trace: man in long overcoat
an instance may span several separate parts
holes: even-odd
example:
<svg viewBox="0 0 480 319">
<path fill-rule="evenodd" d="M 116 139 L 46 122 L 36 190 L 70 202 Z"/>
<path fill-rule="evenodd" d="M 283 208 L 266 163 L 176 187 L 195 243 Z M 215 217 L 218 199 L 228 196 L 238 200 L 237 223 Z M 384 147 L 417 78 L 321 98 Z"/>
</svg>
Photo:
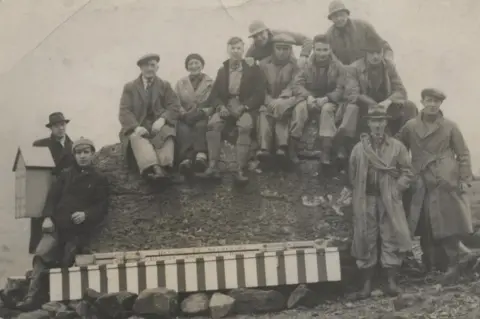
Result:
<svg viewBox="0 0 480 319">
<path fill-rule="evenodd" d="M 206 113 L 213 113 L 208 123 L 207 132 L 207 140 L 209 164 L 204 176 L 216 178 L 220 177 L 218 166 L 222 142 L 222 138 L 236 129 L 238 134 L 235 142 L 237 166 L 236 181 L 243 184 L 249 181 L 245 173 L 250 155 L 250 149 L 255 130 L 259 110 L 265 99 L 265 81 L 264 76 L 257 64 L 250 65 L 243 59 L 244 49 L 244 41 L 238 37 L 233 37 L 226 43 L 229 57 L 218 70 L 212 90 L 205 106 L 210 111 Z"/>
<path fill-rule="evenodd" d="M 92 141 L 83 137 L 74 142 L 72 148 L 75 159 L 75 163 L 68 169 L 64 170 L 55 181 L 49 191 L 43 211 L 45 218 L 43 222 L 43 236 L 36 249 L 33 261 L 33 268 L 29 288 L 25 299 L 16 306 L 20 309 L 26 311 L 40 307 L 43 301 L 44 281 L 48 267 L 71 267 L 76 255 L 88 242 L 92 234 L 104 220 L 108 210 L 108 180 L 96 171 L 92 163 L 95 151 L 95 147 Z"/>
<path fill-rule="evenodd" d="M 343 3 L 342 1 L 334 0 L 329 4 L 329 10 L 328 19 L 333 22 L 332 26 L 328 29 L 327 34 L 328 41 L 332 48 L 333 53 L 344 65 L 348 65 L 363 57 L 362 49 L 366 44 L 368 38 L 375 38 L 380 42 L 383 50 L 383 54 L 386 59 L 393 62 L 393 51 L 387 41 L 380 37 L 374 27 L 369 23 L 362 20 L 349 18 L 350 12 Z"/>
<path fill-rule="evenodd" d="M 365 121 L 362 121 L 362 116 L 368 112 L 368 108 L 379 103 L 386 107 L 390 117 L 387 128 L 390 135 L 394 136 L 409 119 L 413 118 L 418 114 L 418 110 L 416 106 L 413 102 L 408 100 L 407 92 L 399 74 L 394 64 L 389 60 L 383 57 L 383 48 L 378 39 L 370 38 L 363 49 L 364 55 L 362 58 L 352 63 L 348 70 L 357 82 L 356 86 L 359 90 L 356 103 L 360 108 L 359 112 L 360 114 L 359 133 L 368 131 Z"/>
<path fill-rule="evenodd" d="M 339 132 L 343 135 L 353 137 L 356 131 L 358 108 L 353 102 L 357 99 L 354 94 L 359 90 L 354 87 L 356 83 L 349 75 L 345 66 L 332 56 L 330 47 L 324 35 L 316 35 L 314 39 L 314 51 L 307 62 L 297 75 L 293 84 L 294 95 L 301 99 L 294 109 L 291 124 L 290 156 L 294 162 L 298 161 L 296 154 L 297 146 L 303 134 L 306 123 L 313 116 L 318 116 L 319 130 L 319 138 L 321 146 L 321 163 L 327 165 L 331 164 L 330 154 L 331 154 L 334 140 Z M 342 110 L 340 124 L 337 130 L 337 113 Z"/>
<path fill-rule="evenodd" d="M 148 54 L 138 59 L 137 64 L 141 70 L 141 75 L 135 80 L 125 84 L 120 102 L 119 119 L 121 125 L 120 138 L 126 159 L 129 166 L 135 160 L 141 174 L 153 180 L 166 179 L 173 165 L 174 157 L 174 139 L 176 135 L 176 123 L 179 115 L 180 103 L 169 82 L 163 80 L 156 75 L 160 58 L 158 54 Z"/>
<path fill-rule="evenodd" d="M 49 137 L 34 141 L 33 146 L 36 147 L 48 147 L 55 163 L 55 167 L 52 171 L 52 176 L 57 177 L 65 169 L 71 166 L 74 162 L 74 158 L 71 151 L 72 147 L 72 142 L 66 131 L 67 124 L 71 121 L 60 112 L 55 112 L 49 115 L 49 121 L 45 126 L 50 129 L 51 133 Z M 29 248 L 29 253 L 33 255 L 42 235 L 42 229 L 43 217 L 31 219 L 30 237 Z"/>
<path fill-rule="evenodd" d="M 353 149 L 350 157 L 349 174 L 353 195 L 352 199 L 354 232 L 353 236 L 352 253 L 363 276 L 363 289 L 355 298 L 360 299 L 368 298 L 372 290 L 372 279 L 378 262 L 387 271 L 388 279 L 387 294 L 396 295 L 399 291 L 396 281 L 396 274 L 406 254 L 411 248 L 411 238 L 402 201 L 402 193 L 409 187 L 413 177 L 411 163 L 407 149 L 401 142 L 385 133 L 388 116 L 385 107 L 379 105 L 371 107 L 367 116 L 370 134 L 362 133 L 360 141 Z"/>
<path fill-rule="evenodd" d="M 427 269 L 434 263 L 433 249 L 435 242 L 439 243 L 449 259 L 449 265 L 445 280 L 454 280 L 458 272 L 458 266 L 461 256 L 460 237 L 473 232 L 470 208 L 466 192 L 472 176 L 470 154 L 467 144 L 457 124 L 443 116 L 440 108 L 447 95 L 435 88 L 426 88 L 421 93 L 423 108 L 418 117 L 409 121 L 396 136 L 411 150 L 414 172 L 418 177 L 413 187 L 414 191 L 409 214 L 409 223 L 411 231 L 421 236 L 421 244 Z"/>
<path fill-rule="evenodd" d="M 292 84 L 294 79 L 299 70 L 296 61 L 291 57 L 292 46 L 295 42 L 294 39 L 287 34 L 278 34 L 271 39 L 274 44 L 274 53 L 260 62 L 259 66 L 266 78 L 267 90 L 264 104 L 260 109 L 258 135 L 260 149 L 257 153 L 257 158 L 261 161 L 267 160 L 274 150 L 279 160 L 283 162 L 287 159 L 289 132 L 289 126 L 292 110 L 298 99 L 293 95 Z"/>
</svg>

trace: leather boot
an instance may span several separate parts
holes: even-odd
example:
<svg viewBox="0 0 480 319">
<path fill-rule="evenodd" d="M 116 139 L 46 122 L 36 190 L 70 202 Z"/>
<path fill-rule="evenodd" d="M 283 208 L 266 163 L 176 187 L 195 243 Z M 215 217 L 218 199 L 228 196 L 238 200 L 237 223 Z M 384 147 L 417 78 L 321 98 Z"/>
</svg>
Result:
<svg viewBox="0 0 480 319">
<path fill-rule="evenodd" d="M 298 157 L 298 152 L 297 154 L 298 149 L 299 139 L 298 139 L 291 137 L 288 144 L 288 151 L 291 162 L 296 165 L 300 163 L 300 161 Z"/>
<path fill-rule="evenodd" d="M 387 268 L 387 279 L 388 283 L 386 291 L 386 294 L 390 296 L 395 296 L 399 295 L 401 291 L 397 284 L 397 278 L 398 268 L 396 267 L 390 267 L 392 268 Z"/>
<path fill-rule="evenodd" d="M 321 137 L 322 142 L 321 147 L 322 145 L 321 160 L 321 164 L 325 165 L 329 165 L 331 164 L 331 160 L 332 140 L 334 140 L 330 137 Z"/>
<path fill-rule="evenodd" d="M 370 268 L 364 269 L 362 269 L 363 285 L 363 287 L 361 291 L 356 294 L 356 300 L 361 300 L 369 298 L 371 296 L 372 288 L 372 281 L 374 273 L 374 267 Z"/>
<path fill-rule="evenodd" d="M 200 174 L 200 177 L 211 178 L 216 179 L 220 179 L 221 177 L 220 171 L 218 170 L 216 161 L 211 160 L 208 167 L 203 174 Z"/>
<path fill-rule="evenodd" d="M 32 311 L 38 309 L 42 306 L 43 302 L 41 297 L 42 287 L 42 277 L 47 268 L 43 261 L 37 258 L 34 260 L 34 264 L 31 276 L 31 278 L 27 294 L 23 301 L 17 303 L 16 308 L 21 311 L 26 312 Z"/>
<path fill-rule="evenodd" d="M 247 183 L 249 179 L 248 178 L 245 174 L 244 171 L 247 166 L 248 166 L 248 162 L 250 154 L 250 144 L 237 144 L 236 147 L 236 158 L 238 167 L 237 169 L 237 173 L 235 178 L 237 183 L 243 184 Z"/>
</svg>

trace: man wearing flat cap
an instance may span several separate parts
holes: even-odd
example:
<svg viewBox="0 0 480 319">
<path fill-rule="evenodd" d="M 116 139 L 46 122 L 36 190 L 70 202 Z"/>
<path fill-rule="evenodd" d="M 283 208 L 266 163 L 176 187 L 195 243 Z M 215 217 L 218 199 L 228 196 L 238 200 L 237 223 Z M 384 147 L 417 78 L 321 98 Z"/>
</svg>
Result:
<svg viewBox="0 0 480 319">
<path fill-rule="evenodd" d="M 418 177 L 413 187 L 413 195 L 409 212 L 409 223 L 411 232 L 421 236 L 421 246 L 424 254 L 423 260 L 428 269 L 432 268 L 435 258 L 433 249 L 435 244 L 439 244 L 448 258 L 448 269 L 444 279 L 446 282 L 454 281 L 458 275 L 459 262 L 463 259 L 460 238 L 465 235 L 472 233 L 472 222 L 469 202 L 467 196 L 467 190 L 472 176 L 470 152 L 462 133 L 457 124 L 445 117 L 440 109 L 446 95 L 438 89 L 428 88 L 421 92 L 421 102 L 424 107 L 418 116 L 408 122 L 400 131 L 397 136 L 411 151 L 414 172 Z"/>
<path fill-rule="evenodd" d="M 378 262 L 386 270 L 388 281 L 386 293 L 393 296 L 399 293 L 396 278 L 397 273 L 407 252 L 411 250 L 412 244 L 402 200 L 402 193 L 409 188 L 413 178 L 411 162 L 407 149 L 401 142 L 385 133 L 388 116 L 385 106 L 380 105 L 370 106 L 367 118 L 370 132 L 361 134 L 360 141 L 353 149 L 350 157 L 349 174 L 351 186 L 353 193 L 352 199 L 354 232 L 352 246 L 352 254 L 363 276 L 363 289 L 358 293 L 354 295 L 354 299 L 365 299 L 371 295 L 372 287 L 372 280 Z"/>
<path fill-rule="evenodd" d="M 273 151 L 281 163 L 286 163 L 288 150 L 289 124 L 293 108 L 299 100 L 293 94 L 292 83 L 299 69 L 295 60 L 292 56 L 292 47 L 295 43 L 295 39 L 287 34 L 279 34 L 272 37 L 273 48 L 274 50 L 272 55 L 262 60 L 259 65 L 265 76 L 267 84 L 265 102 L 261 107 L 259 116 L 258 141 L 260 145 L 260 149 L 257 153 L 257 159 L 264 163 L 270 156 Z"/>
<path fill-rule="evenodd" d="M 253 42 L 247 51 L 245 55 L 246 58 L 252 58 L 256 61 L 260 61 L 272 55 L 273 54 L 274 46 L 272 41 L 273 37 L 279 34 L 288 35 L 294 39 L 294 45 L 302 46 L 300 57 L 298 63 L 301 67 L 305 63 L 312 50 L 312 40 L 303 34 L 282 30 L 275 30 L 267 27 L 264 22 L 257 20 L 253 20 L 249 27 L 249 37 L 253 39 Z"/>
<path fill-rule="evenodd" d="M 44 281 L 48 276 L 47 269 L 53 267 L 72 267 L 76 255 L 90 240 L 93 232 L 98 229 L 107 214 L 108 206 L 108 182 L 106 178 L 94 169 L 92 162 L 95 152 L 95 147 L 92 141 L 83 137 L 73 143 L 72 150 L 75 160 L 74 164 L 69 168 L 63 171 L 55 181 L 49 191 L 43 211 L 45 218 L 43 222 L 43 235 L 39 244 L 36 248 L 35 255 L 33 259 L 33 268 L 28 291 L 24 300 L 16 306 L 23 311 L 29 311 L 40 307 L 45 300 L 44 294 L 45 290 Z"/>
<path fill-rule="evenodd" d="M 331 49 L 325 35 L 316 35 L 314 39 L 314 52 L 295 78 L 293 85 L 294 95 L 302 100 L 293 109 L 290 133 L 289 153 L 293 161 L 298 163 L 297 146 L 304 132 L 307 121 L 314 116 L 318 117 L 319 129 L 318 137 L 321 147 L 321 165 L 331 165 L 331 154 L 333 150 L 333 142 L 339 132 L 343 136 L 354 136 L 356 128 L 357 116 L 357 106 L 351 103 L 355 100 L 354 94 L 357 90 L 354 86 L 356 82 L 351 79 L 344 65 L 332 56 Z M 343 112 L 340 121 L 335 118 L 340 105 Z M 341 122 L 337 130 L 337 122 Z"/>
<path fill-rule="evenodd" d="M 356 103 L 359 107 L 360 116 L 359 131 L 363 132 L 367 131 L 366 122 L 361 120 L 361 117 L 367 113 L 369 107 L 378 103 L 386 107 L 390 117 L 387 129 L 390 135 L 394 136 L 407 121 L 413 118 L 418 114 L 418 110 L 415 104 L 408 99 L 407 91 L 395 66 L 390 60 L 384 58 L 382 43 L 376 38 L 367 38 L 364 48 L 362 48 L 364 56 L 350 65 L 349 70 L 353 77 L 357 82 L 356 86 L 359 90 L 357 97 Z"/>
<path fill-rule="evenodd" d="M 34 141 L 33 146 L 36 147 L 48 147 L 55 163 L 55 167 L 52 172 L 53 176 L 56 177 L 65 169 L 71 166 L 75 161 L 71 151 L 72 145 L 72 141 L 66 132 L 66 128 L 70 120 L 65 118 L 62 112 L 55 112 L 49 115 L 48 123 L 44 125 L 52 132 L 49 137 Z M 29 253 L 33 255 L 42 235 L 42 229 L 43 217 L 39 218 L 32 218 L 31 221 L 30 239 L 29 246 Z"/>
<path fill-rule="evenodd" d="M 328 18 L 334 23 L 327 32 L 327 37 L 334 54 L 343 64 L 348 65 L 363 57 L 362 49 L 365 45 L 368 38 L 375 38 L 380 42 L 383 52 L 385 58 L 393 62 L 393 52 L 389 44 L 382 38 L 378 34 L 373 26 L 369 23 L 362 20 L 349 18 L 350 12 L 343 3 L 342 1 L 336 0 L 330 2 Z"/>
<path fill-rule="evenodd" d="M 167 180 L 173 166 L 174 154 L 174 139 L 176 135 L 176 123 L 179 115 L 180 103 L 170 84 L 156 75 L 160 58 L 158 54 L 148 54 L 138 59 L 137 64 L 141 71 L 140 76 L 124 86 L 120 102 L 119 118 L 122 128 L 120 132 L 120 137 L 124 150 L 126 160 L 130 168 L 134 159 L 141 175 L 151 180 Z"/>
</svg>

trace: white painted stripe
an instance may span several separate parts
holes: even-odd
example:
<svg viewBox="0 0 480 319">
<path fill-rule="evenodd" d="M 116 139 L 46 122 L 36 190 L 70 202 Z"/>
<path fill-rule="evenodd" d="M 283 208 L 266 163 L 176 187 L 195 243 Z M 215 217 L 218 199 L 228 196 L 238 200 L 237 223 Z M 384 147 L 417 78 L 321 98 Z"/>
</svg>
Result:
<svg viewBox="0 0 480 319">
<path fill-rule="evenodd" d="M 194 259 L 185 259 L 185 275 L 186 287 L 186 291 L 191 292 L 198 291 L 198 283 L 196 265 L 196 260 Z"/>
<path fill-rule="evenodd" d="M 81 285 L 81 275 L 78 267 L 75 267 L 75 269 L 69 269 L 69 283 L 70 299 L 73 300 L 81 299 L 82 298 Z"/>
<path fill-rule="evenodd" d="M 257 270 L 255 254 L 244 254 L 244 259 L 245 279 L 246 287 L 258 287 L 258 281 Z"/>
<path fill-rule="evenodd" d="M 326 265 L 327 275 L 328 281 L 341 281 L 341 273 L 340 256 L 338 252 L 326 252 L 325 256 L 326 260 Z"/>
<path fill-rule="evenodd" d="M 217 290 L 218 288 L 217 272 L 216 257 L 214 256 L 209 256 L 204 258 L 205 264 L 205 273 L 206 289 L 209 290 Z"/>
<path fill-rule="evenodd" d="M 139 293 L 138 272 L 138 266 L 135 264 L 126 264 L 126 275 L 127 291 L 138 294 Z"/>
<path fill-rule="evenodd" d="M 111 265 L 107 265 L 106 271 L 107 273 L 107 285 L 108 293 L 119 292 L 119 276 L 118 265 L 113 264 Z"/>
<path fill-rule="evenodd" d="M 268 286 L 274 286 L 278 285 L 278 257 L 277 257 L 275 252 L 266 252 L 265 254 L 264 252 L 265 260 L 266 282 L 267 287 Z"/>
<path fill-rule="evenodd" d="M 229 257 L 228 259 L 224 259 L 225 276 L 225 280 L 226 288 L 229 289 L 238 288 L 237 267 L 236 262 L 236 258 Z"/>
<path fill-rule="evenodd" d="M 50 272 L 49 276 L 50 296 L 50 300 L 53 301 L 60 301 L 64 299 L 63 295 L 62 294 L 62 281 L 61 272 L 53 271 L 54 272 Z"/>
<path fill-rule="evenodd" d="M 156 262 L 152 262 L 154 263 L 146 263 L 146 285 L 147 289 L 156 288 L 157 288 L 158 284 L 158 275 L 157 271 Z"/>
<path fill-rule="evenodd" d="M 100 274 L 99 267 L 97 266 L 89 266 L 87 267 L 88 271 L 88 278 L 89 288 L 91 288 L 99 292 L 100 292 Z"/>
<path fill-rule="evenodd" d="M 292 251 L 286 251 L 284 257 L 285 261 L 286 279 L 286 284 L 297 284 L 299 281 L 298 277 L 297 262 L 297 258 L 296 253 L 294 250 L 292 255 Z"/>
<path fill-rule="evenodd" d="M 310 249 L 305 251 L 305 260 L 306 274 L 307 282 L 309 283 L 313 283 L 318 282 L 319 279 L 318 274 L 318 267 L 316 251 L 315 249 L 310 250 Z"/>
<path fill-rule="evenodd" d="M 166 284 L 166 288 L 178 291 L 177 269 L 177 265 L 175 260 L 171 261 L 166 261 L 165 264 Z"/>
</svg>

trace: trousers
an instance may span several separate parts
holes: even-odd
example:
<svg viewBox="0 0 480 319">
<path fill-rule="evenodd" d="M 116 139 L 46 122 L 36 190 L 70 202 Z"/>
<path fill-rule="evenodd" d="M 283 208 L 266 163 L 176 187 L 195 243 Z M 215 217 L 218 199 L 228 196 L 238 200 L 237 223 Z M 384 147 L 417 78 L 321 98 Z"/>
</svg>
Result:
<svg viewBox="0 0 480 319">
<path fill-rule="evenodd" d="M 238 131 L 238 135 L 236 141 L 236 148 L 237 162 L 239 169 L 243 169 L 247 167 L 250 154 L 250 148 L 252 141 L 251 135 L 254 128 L 254 122 L 252 114 L 245 112 L 237 119 L 232 117 L 226 118 L 221 118 L 219 113 L 213 114 L 208 123 L 206 137 L 207 140 L 208 154 L 210 160 L 215 162 L 220 159 L 220 155 L 222 143 L 222 134 L 225 134 L 236 128 Z"/>
<path fill-rule="evenodd" d="M 168 137 L 160 148 L 156 149 L 148 139 L 141 136 L 135 134 L 131 134 L 129 138 L 132 151 L 140 172 L 142 174 L 149 168 L 155 165 L 159 165 L 163 167 L 169 167 L 173 166 L 174 156 L 174 141 L 172 137 Z"/>
<path fill-rule="evenodd" d="M 380 197 L 367 195 L 366 199 L 367 201 L 367 228 L 364 235 L 367 236 L 367 242 L 369 254 L 369 258 L 364 260 L 358 260 L 356 261 L 358 269 L 365 269 L 375 267 L 380 260 L 380 262 L 383 268 L 400 267 L 406 254 L 398 251 L 395 244 L 395 238 L 393 228 L 387 214 L 386 210 Z"/>
<path fill-rule="evenodd" d="M 259 115 L 258 128 L 258 139 L 261 149 L 271 151 L 273 147 L 273 144 L 275 144 L 277 148 L 286 147 L 288 143 L 289 133 L 289 119 L 281 120 L 276 120 L 269 112 L 265 111 L 260 111 Z"/>
<path fill-rule="evenodd" d="M 207 153 L 207 143 L 206 139 L 207 125 L 207 119 L 202 119 L 191 125 L 179 121 L 177 124 L 176 143 L 176 155 L 179 161 L 180 162 L 186 159 L 194 160 L 198 153 Z"/>
</svg>

